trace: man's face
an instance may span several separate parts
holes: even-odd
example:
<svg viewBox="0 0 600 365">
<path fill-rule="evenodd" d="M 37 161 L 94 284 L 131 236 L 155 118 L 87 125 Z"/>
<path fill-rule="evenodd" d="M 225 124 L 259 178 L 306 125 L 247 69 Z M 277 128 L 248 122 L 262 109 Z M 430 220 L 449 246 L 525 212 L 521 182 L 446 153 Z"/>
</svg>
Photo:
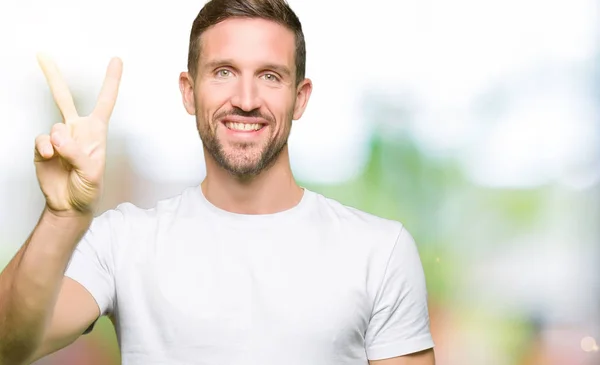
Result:
<svg viewBox="0 0 600 365">
<path fill-rule="evenodd" d="M 293 119 L 298 119 L 303 112 L 311 90 L 310 80 L 305 80 L 296 87 L 295 68 L 295 37 L 292 31 L 276 23 L 260 19 L 233 18 L 224 21 L 208 29 L 201 37 L 201 49 L 198 70 L 195 80 L 181 80 L 186 108 L 190 114 L 195 114 L 198 128 L 205 150 L 218 165 L 238 177 L 250 177 L 258 174 L 273 163 L 287 143 Z"/>
</svg>

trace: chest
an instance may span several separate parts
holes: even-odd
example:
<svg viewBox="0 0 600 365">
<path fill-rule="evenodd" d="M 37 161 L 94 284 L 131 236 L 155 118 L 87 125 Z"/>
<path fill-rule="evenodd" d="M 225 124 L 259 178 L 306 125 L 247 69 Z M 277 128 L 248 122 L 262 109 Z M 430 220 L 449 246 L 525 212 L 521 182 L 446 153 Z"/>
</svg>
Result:
<svg viewBox="0 0 600 365">
<path fill-rule="evenodd" d="M 188 230 L 171 230 L 160 234 L 141 251 L 125 275 L 119 275 L 117 286 L 119 302 L 118 324 L 121 334 L 122 348 L 148 347 L 181 354 L 192 350 L 219 362 L 239 355 L 247 361 L 249 357 L 262 358 L 294 355 L 298 358 L 315 355 L 319 360 L 340 361 L 340 357 L 360 358 L 364 356 L 363 339 L 371 313 L 372 301 L 369 294 L 369 264 L 364 253 L 348 247 L 342 237 L 323 230 L 305 231 L 282 235 L 279 231 L 246 231 L 242 229 L 216 230 L 209 229 L 191 237 Z"/>
</svg>

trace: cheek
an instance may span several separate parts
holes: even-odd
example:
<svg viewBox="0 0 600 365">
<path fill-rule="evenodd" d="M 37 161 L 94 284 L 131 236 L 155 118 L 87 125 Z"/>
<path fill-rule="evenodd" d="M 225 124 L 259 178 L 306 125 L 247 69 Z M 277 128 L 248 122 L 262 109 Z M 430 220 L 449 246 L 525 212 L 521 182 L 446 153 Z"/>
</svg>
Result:
<svg viewBox="0 0 600 365">
<path fill-rule="evenodd" d="M 196 100 L 195 98 L 197 116 L 201 118 L 203 123 L 206 123 L 211 120 L 214 115 L 228 102 L 230 93 L 223 84 L 216 87 L 213 85 L 201 85 L 196 92 Z"/>
<path fill-rule="evenodd" d="M 221 105 L 227 101 L 229 96 L 228 90 L 224 87 L 212 87 L 209 85 L 201 85 L 196 92 L 196 104 L 205 109 L 209 109 L 217 107 Z"/>
<path fill-rule="evenodd" d="M 272 91 L 266 93 L 263 99 L 265 102 L 269 111 L 271 112 L 276 119 L 279 125 L 284 126 L 290 123 L 291 119 L 295 105 L 295 100 L 294 96 L 287 92 L 282 92 L 282 90 L 278 90 Z"/>
</svg>

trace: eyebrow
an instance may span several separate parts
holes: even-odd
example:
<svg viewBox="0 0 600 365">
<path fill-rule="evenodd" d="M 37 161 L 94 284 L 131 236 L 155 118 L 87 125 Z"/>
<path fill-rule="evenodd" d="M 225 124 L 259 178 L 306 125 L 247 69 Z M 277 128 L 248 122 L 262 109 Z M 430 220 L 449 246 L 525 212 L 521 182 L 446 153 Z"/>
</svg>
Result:
<svg viewBox="0 0 600 365">
<path fill-rule="evenodd" d="M 291 70 L 287 67 L 282 65 L 274 64 L 267 64 L 262 67 L 265 69 L 270 69 L 276 71 L 276 72 L 284 75 L 290 77 L 292 76 L 292 74 Z"/>
<path fill-rule="evenodd" d="M 208 62 L 203 65 L 204 68 L 211 70 L 221 67 L 234 65 L 236 63 L 231 59 L 221 59 L 217 60 L 213 60 Z M 261 69 L 269 69 L 286 76 L 291 77 L 292 73 L 290 69 L 283 65 L 271 63 L 261 65 Z"/>
<path fill-rule="evenodd" d="M 231 65 L 234 63 L 233 60 L 225 59 L 219 59 L 221 60 L 216 60 L 210 61 L 204 64 L 203 68 L 211 69 L 210 70 L 225 66 Z"/>
</svg>

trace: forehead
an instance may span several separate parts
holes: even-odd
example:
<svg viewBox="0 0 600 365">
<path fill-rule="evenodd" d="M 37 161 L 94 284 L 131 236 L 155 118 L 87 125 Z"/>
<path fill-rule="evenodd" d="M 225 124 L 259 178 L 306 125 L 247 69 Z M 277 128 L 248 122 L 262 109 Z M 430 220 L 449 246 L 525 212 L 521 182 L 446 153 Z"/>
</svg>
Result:
<svg viewBox="0 0 600 365">
<path fill-rule="evenodd" d="M 250 18 L 230 18 L 207 29 L 201 36 L 200 64 L 217 59 L 230 59 L 242 63 L 278 63 L 286 65 L 293 70 L 295 50 L 295 36 L 293 32 L 284 26 L 270 20 Z"/>
</svg>

